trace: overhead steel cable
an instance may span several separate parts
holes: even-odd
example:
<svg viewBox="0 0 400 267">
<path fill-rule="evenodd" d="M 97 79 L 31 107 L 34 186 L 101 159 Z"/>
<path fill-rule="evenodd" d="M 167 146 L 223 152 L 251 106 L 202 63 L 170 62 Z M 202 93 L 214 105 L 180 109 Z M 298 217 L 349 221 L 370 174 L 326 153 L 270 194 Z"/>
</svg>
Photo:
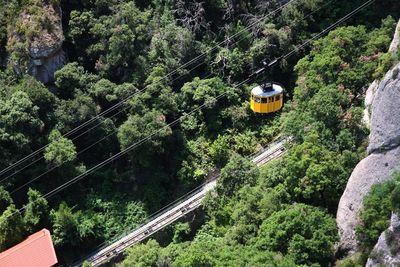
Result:
<svg viewBox="0 0 400 267">
<path fill-rule="evenodd" d="M 54 166 L 22 185 L 10 192 L 13 194 L 30 184 L 49 173 L 53 170 L 63 165 L 65 162 Z M 97 144 L 108 138 L 117 132 L 116 129 L 105 136 L 78 152 L 78 156 L 93 147 Z M 44 158 L 42 157 L 27 165 L 10 175 L 1 180 L 0 179 L 0 183 L 5 180 L 18 173 L 30 166 Z M 311 12 L 301 19 L 306 19 L 327 6 L 328 5 L 337 0 L 330 0 L 330 1 L 321 6 L 317 9 Z M 84 132 L 78 135 L 71 139 L 72 141 L 78 138 L 92 129 L 103 123 L 103 120 L 97 124 Z M 190 72 L 206 62 L 202 62 L 197 65 L 188 71 Z M 129 107 L 125 107 L 117 113 L 113 114 L 110 118 L 122 112 Z M 240 39 L 235 41 L 233 44 L 238 43 L 247 37 L 244 36 Z M 180 78 L 178 77 L 171 81 L 172 82 Z M 211 75 L 210 73 L 206 78 Z"/>
<path fill-rule="evenodd" d="M 376 1 L 374 0 L 369 0 L 343 17 L 313 37 L 309 39 L 304 43 L 281 58 L 287 58 L 291 56 L 294 53 L 302 49 L 307 46 L 315 40 L 319 38 L 330 31 L 338 25 L 346 21 L 353 16 L 366 7 Z"/>
<path fill-rule="evenodd" d="M 0 183 L 4 182 L 5 181 L 15 175 L 19 173 L 25 169 L 33 165 L 43 159 L 44 159 L 44 156 L 41 156 L 41 157 L 20 168 L 11 174 L 2 179 L 0 179 Z M 74 137 L 69 140 L 73 141 L 84 135 L 104 123 L 103 119 L 102 121 L 101 121 L 85 131 Z M 90 145 L 88 146 L 92 147 L 97 144 L 104 140 L 116 132 L 117 131 L 113 131 L 109 134 L 108 134 L 104 137 Z M 110 119 L 125 111 L 130 107 L 128 105 L 111 116 L 106 118 Z M 197 68 L 205 63 L 206 62 L 201 62 L 194 67 L 189 70 L 188 72 L 190 72 Z M 87 150 L 89 149 L 86 147 L 79 152 L 78 151 L 78 155 Z M 180 76 L 175 78 L 170 82 L 174 82 L 176 80 L 177 80 L 183 76 L 183 75 Z M 52 170 L 62 165 L 62 164 L 50 169 Z M 240 42 L 243 38 L 242 39 L 241 39 L 235 42 Z"/>
<path fill-rule="evenodd" d="M 208 105 L 208 103 L 203 103 L 203 104 L 194 109 L 178 118 L 170 123 L 165 125 L 146 137 L 141 139 L 138 141 L 98 164 L 94 166 L 61 185 L 55 188 L 44 195 L 43 194 L 43 198 L 48 199 L 54 195 L 68 187 L 73 184 L 81 180 L 86 177 L 90 174 L 117 159 L 131 151 L 137 147 L 150 140 L 157 135 L 166 129 L 175 125 L 189 116 L 202 109 Z M 25 210 L 26 206 L 19 209 L 5 218 L 5 219 L 10 217 Z M 232 87 L 236 88 L 242 85 L 251 80 L 249 78 Z M 213 98 L 217 101 L 221 98 L 227 94 L 227 92 L 225 92 Z M 34 203 L 39 200 L 36 200 L 30 203 Z"/>
<path fill-rule="evenodd" d="M 347 20 L 354 15 L 366 7 L 376 0 L 371 0 L 366 2 L 362 5 L 343 17 L 333 24 L 328 27 L 318 34 L 311 38 L 301 45 L 296 48 L 280 58 L 287 58 L 291 56 L 295 52 L 303 48 L 308 45 L 314 40 L 318 38 L 328 32 L 339 24 Z M 195 192 L 201 189 L 211 181 L 216 180 L 220 175 L 219 173 L 209 181 L 206 182 L 193 189 L 167 205 L 145 218 L 141 224 L 134 229 L 138 229 L 143 226 L 147 223 L 155 219 L 159 215 L 171 208 L 176 206 L 183 201 L 182 200 L 191 195 Z M 115 238 L 109 242 L 104 242 L 97 246 L 95 253 L 108 245 L 113 243 L 122 238 L 125 235 L 123 234 Z M 133 230 L 131 229 L 125 229 L 124 232 L 125 233 Z M 251 154 L 254 155 L 258 152 Z"/>
<path fill-rule="evenodd" d="M 108 164 L 113 161 L 118 159 L 122 156 L 144 143 L 151 139 L 159 133 L 168 127 L 173 126 L 187 117 L 207 106 L 207 103 L 203 103 L 203 104 L 187 113 L 170 123 L 162 127 L 146 137 L 138 141 L 114 155 L 105 160 L 61 185 L 55 188 L 44 195 L 43 194 L 43 198 L 48 199 L 64 189 L 88 176 L 90 174 Z M 310 40 L 314 40 L 316 36 L 320 36 L 330 31 L 340 23 L 344 22 L 369 5 L 376 0 L 369 0 L 362 5 L 357 8 L 315 36 L 309 39 L 301 45 L 297 47 L 288 53 L 281 57 L 283 58 L 287 58 L 293 55 L 294 51 L 298 51 L 298 48 L 302 48 L 312 43 Z M 26 205 L 19 209 L 4 218 L 5 219 L 15 215 L 15 214 L 20 213 L 26 209 Z M 248 78 L 238 84 L 232 86 L 236 88 L 252 80 Z M 215 97 L 211 97 L 217 101 L 226 95 L 227 91 Z M 31 202 L 31 204 L 36 202 L 40 200 L 40 199 Z"/>
<path fill-rule="evenodd" d="M 253 26 L 265 20 L 269 17 L 274 15 L 287 6 L 291 3 L 298 0 L 290 0 L 264 16 L 263 18 L 259 19 L 251 24 L 232 35 L 228 37 L 224 40 L 218 43 L 211 48 L 207 49 L 207 51 L 195 57 L 159 79 L 159 81 L 169 78 L 181 70 L 205 56 L 218 48 L 223 44 L 229 41 L 249 29 Z M 95 121 L 105 116 L 126 103 L 135 96 L 141 93 L 147 89 L 148 85 L 145 86 L 145 87 L 138 91 L 130 95 L 121 101 L 117 103 L 108 109 L 98 114 L 92 118 L 76 127 L 68 132 L 62 135 L 60 138 L 69 136 L 79 131 L 83 128 Z M 28 160 L 44 151 L 50 144 L 46 144 L 33 152 L 7 167 L 0 171 L 0 176 L 6 173 Z"/>
<path fill-rule="evenodd" d="M 203 103 L 203 104 L 194 109 L 180 117 L 168 124 L 162 127 L 155 131 L 151 134 L 146 137 L 141 139 L 133 144 L 98 164 L 81 174 L 75 177 L 69 181 L 42 196 L 47 199 L 64 189 L 84 178 L 95 171 L 126 154 L 144 143 L 150 140 L 157 135 L 163 131 L 177 124 L 189 116 L 202 109 L 208 105 L 208 103 Z M 250 80 L 249 78 L 232 87 L 236 88 L 248 82 Z M 217 101 L 226 95 L 227 91 L 213 98 Z"/>
<path fill-rule="evenodd" d="M 83 153 L 102 141 L 106 139 L 117 132 L 117 130 L 115 130 L 98 140 L 86 147 L 81 150 L 76 154 L 79 155 Z M 21 171 L 43 159 L 45 158 L 43 156 L 23 167 L 17 170 L 17 171 L 10 175 L 0 180 L 0 183 L 8 179 L 14 175 L 21 172 Z M 92 127 L 86 131 L 71 139 L 69 140 L 73 141 L 75 140 L 84 134 L 102 124 L 104 122 L 99 122 L 99 123 Z M 40 177 L 48 173 L 56 168 L 57 168 L 64 164 L 65 162 L 59 165 L 55 166 L 41 174 Z M 29 182 L 20 187 L 13 191 L 11 191 L 11 195 L 17 191 L 23 187 L 31 183 Z M 108 118 L 109 119 L 116 115 L 125 111 L 128 107 L 126 107 L 115 114 Z M 195 69 L 201 65 L 205 62 L 201 62 L 191 69 L 190 68 L 189 72 Z M 179 78 L 181 77 L 176 77 L 172 82 Z M 37 177 L 32 180 L 37 180 L 39 177 Z M 210 76 L 211 74 L 207 75 Z"/>
<path fill-rule="evenodd" d="M 60 167 L 61 166 L 67 162 L 64 162 L 60 164 L 54 166 L 30 180 L 10 192 L 12 194 L 14 194 L 23 188 L 31 184 L 42 177 L 51 172 L 55 169 Z M 100 139 L 93 143 L 89 145 L 77 153 L 77 156 L 87 151 L 104 140 L 115 134 L 118 130 L 113 130 L 115 131 L 112 131 Z M 210 74 L 205 77 L 207 78 L 211 76 L 211 74 Z"/>
</svg>

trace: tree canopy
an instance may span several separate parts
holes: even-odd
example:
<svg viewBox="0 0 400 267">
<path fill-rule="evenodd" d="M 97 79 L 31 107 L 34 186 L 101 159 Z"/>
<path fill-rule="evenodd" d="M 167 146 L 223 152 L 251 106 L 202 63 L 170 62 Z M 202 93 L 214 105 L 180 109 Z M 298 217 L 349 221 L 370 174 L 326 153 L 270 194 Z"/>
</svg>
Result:
<svg viewBox="0 0 400 267">
<path fill-rule="evenodd" d="M 368 131 L 362 123 L 364 89 L 373 79 L 382 77 L 397 59 L 386 51 L 392 37 L 400 5 L 397 0 L 377 1 L 341 26 L 302 49 L 295 48 L 361 4 L 363 0 L 347 1 L 297 0 L 282 6 L 282 1 L 218 0 L 84 1 L 0 0 L 0 249 L 4 250 L 21 241 L 33 232 L 45 227 L 51 231 L 61 264 L 68 265 L 82 255 L 143 223 L 147 216 L 220 173 L 216 188 L 207 197 L 198 223 L 182 221 L 168 229 L 158 238 L 130 249 L 122 266 L 262 266 L 329 265 L 334 258 L 332 245 L 337 239 L 333 216 L 351 170 L 364 155 Z M 370 246 L 385 223 L 379 218 L 398 208 L 398 191 L 393 184 L 389 189 L 374 189 L 372 197 L 366 198 L 361 241 Z M 252 113 L 248 104 L 250 91 L 256 84 L 271 79 L 282 84 L 285 89 L 285 107 L 281 112 L 264 116 Z M 292 136 L 286 155 L 262 168 L 251 163 L 251 156 L 277 137 Z M 67 187 L 49 200 L 42 196 L 116 154 L 128 149 L 129 153 L 101 167 L 77 183 Z M 265 62 L 269 62 L 293 50 L 293 54 L 262 75 L 239 86 Z M 40 83 L 37 70 L 54 73 L 54 81 Z M 37 58 L 31 55 L 38 51 L 49 55 Z"/>
</svg>

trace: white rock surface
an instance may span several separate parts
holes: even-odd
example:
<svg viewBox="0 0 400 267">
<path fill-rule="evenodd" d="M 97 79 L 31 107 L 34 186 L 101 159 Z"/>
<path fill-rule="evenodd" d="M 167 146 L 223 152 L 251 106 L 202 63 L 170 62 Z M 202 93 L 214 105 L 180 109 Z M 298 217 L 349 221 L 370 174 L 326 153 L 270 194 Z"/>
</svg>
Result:
<svg viewBox="0 0 400 267">
<path fill-rule="evenodd" d="M 365 98 L 364 123 L 370 126 L 371 130 L 368 151 L 369 156 L 362 160 L 353 171 L 339 203 L 336 219 L 339 231 L 340 241 L 337 247 L 339 251 L 343 251 L 351 254 L 357 251 L 357 244 L 355 234 L 356 227 L 359 222 L 359 212 L 362 207 L 362 201 L 365 195 L 367 195 L 373 185 L 391 179 L 391 174 L 400 167 L 400 63 L 385 75 L 383 82 L 374 81 L 368 89 Z M 400 22 L 399 20 L 394 38 L 390 47 L 389 51 L 396 54 L 400 41 Z"/>
<path fill-rule="evenodd" d="M 368 154 L 392 149 L 400 145 L 400 72 L 399 74 L 400 64 L 397 64 L 392 70 L 388 72 L 379 86 L 372 106 L 371 127 L 371 131 L 369 139 Z"/>
<path fill-rule="evenodd" d="M 386 181 L 391 179 L 391 173 L 399 167 L 400 159 L 400 146 L 384 153 L 373 153 L 358 163 L 358 164 L 352 173 L 345 190 L 340 200 L 336 219 L 339 230 L 339 234 L 341 238 L 339 246 L 339 250 L 343 251 L 347 251 L 351 254 L 357 250 L 357 245 L 355 235 L 355 229 L 359 221 L 358 214 L 362 206 L 363 197 L 369 192 L 372 185 Z"/>
<path fill-rule="evenodd" d="M 54 53 L 42 58 L 32 58 L 31 61 L 30 74 L 43 83 L 46 84 L 50 83 L 54 81 L 54 73 L 59 69 L 63 67 L 66 63 L 66 57 L 64 51 L 60 48 L 57 50 L 53 51 Z"/>
<path fill-rule="evenodd" d="M 375 80 L 368 88 L 366 92 L 364 103 L 365 107 L 363 115 L 363 123 L 365 124 L 367 128 L 370 128 L 371 126 L 371 110 L 373 101 L 377 90 L 379 85 L 379 81 Z"/>
<path fill-rule="evenodd" d="M 381 266 L 396 267 L 400 266 L 400 219 L 396 214 L 392 214 L 390 227 L 384 232 L 380 235 L 379 239 L 372 252 L 371 255 L 366 264 L 366 267 L 379 267 Z"/>
<path fill-rule="evenodd" d="M 37 15 L 30 14 L 31 10 L 27 9 L 23 9 L 19 15 L 17 14 L 15 25 L 8 26 L 8 51 L 10 54 L 16 51 L 21 52 L 19 47 L 23 44 L 27 60 L 22 60 L 14 61 L 10 57 L 10 61 L 15 72 L 21 74 L 28 72 L 38 80 L 46 84 L 50 83 L 54 81 L 54 72 L 64 66 L 66 62 L 66 56 L 62 49 L 62 45 L 65 39 L 62 28 L 62 15 L 61 8 L 55 6 L 46 1 L 43 0 L 35 2 L 35 12 L 40 13 L 44 18 L 38 19 Z M 16 29 L 19 27 L 30 29 L 35 29 L 35 34 L 31 36 L 20 32 Z M 46 20 L 46 23 L 41 22 Z"/>
<path fill-rule="evenodd" d="M 400 19 L 397 25 L 395 33 L 391 44 L 388 51 L 392 53 L 396 53 L 399 47 L 400 41 Z"/>
<path fill-rule="evenodd" d="M 379 81 L 378 80 L 374 80 L 372 84 L 369 87 L 366 92 L 364 103 L 365 107 L 363 115 L 363 122 L 367 128 L 371 128 L 371 109 L 374 98 L 379 85 Z M 400 19 L 398 23 L 399 24 L 397 24 L 393 39 L 391 43 L 388 51 L 394 54 L 398 51 L 400 43 Z"/>
</svg>

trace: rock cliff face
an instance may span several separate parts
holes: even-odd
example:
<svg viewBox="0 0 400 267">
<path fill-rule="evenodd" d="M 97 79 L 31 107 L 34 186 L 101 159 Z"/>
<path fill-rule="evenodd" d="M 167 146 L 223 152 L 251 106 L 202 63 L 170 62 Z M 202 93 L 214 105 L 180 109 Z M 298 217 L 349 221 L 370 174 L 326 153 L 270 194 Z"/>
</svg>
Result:
<svg viewBox="0 0 400 267">
<path fill-rule="evenodd" d="M 400 27 L 400 21 L 399 21 L 396 27 L 396 34 L 395 32 L 394 37 L 388 51 L 392 53 L 396 53 L 400 44 L 400 33 L 399 35 Z"/>
<path fill-rule="evenodd" d="M 384 266 L 395 267 L 400 266 L 400 217 L 396 214 L 392 214 L 390 227 L 384 232 L 380 236 L 378 242 L 375 246 L 372 252 L 370 257 L 367 262 L 366 267 L 377 267 Z"/>
<path fill-rule="evenodd" d="M 400 78 L 399 71 L 400 65 L 398 65 L 390 72 L 389 72 L 379 86 L 374 99 L 372 114 L 370 140 L 369 138 L 368 154 L 377 153 L 390 150 L 400 145 L 400 115 L 399 111 L 400 103 Z"/>
<path fill-rule="evenodd" d="M 373 101 L 377 90 L 379 85 L 379 81 L 377 80 L 375 80 L 368 88 L 366 92 L 365 97 L 364 103 L 365 107 L 363 115 L 363 122 L 368 129 L 370 129 L 371 125 L 371 110 Z"/>
<path fill-rule="evenodd" d="M 365 107 L 363 117 L 363 121 L 365 125 L 369 128 L 371 127 L 371 114 L 372 104 L 374 100 L 375 95 L 379 85 L 379 81 L 375 80 L 369 87 L 366 92 L 364 104 L 365 104 Z M 397 53 L 398 48 L 400 44 L 400 19 L 397 25 L 395 33 L 392 41 L 388 51 L 389 52 L 394 54 Z"/>
<path fill-rule="evenodd" d="M 62 46 L 64 39 L 61 20 L 61 9 L 52 5 L 47 4 L 46 1 L 38 1 L 36 6 L 23 8 L 14 26 L 9 27 L 8 40 L 8 50 L 11 55 L 10 60 L 13 65 L 15 71 L 20 73 L 27 72 L 42 82 L 46 84 L 53 82 L 54 78 L 54 72 L 63 66 L 66 62 L 66 58 Z M 13 62 L 13 53 L 20 54 L 15 58 L 28 58 L 23 62 Z"/>
<path fill-rule="evenodd" d="M 400 63 L 388 72 L 380 83 L 375 82 L 371 86 L 367 95 L 372 113 L 371 120 L 371 131 L 369 139 L 368 156 L 361 161 L 353 171 L 343 194 L 340 200 L 336 219 L 339 231 L 340 239 L 338 246 L 338 250 L 353 254 L 357 249 L 357 244 L 355 234 L 355 229 L 359 221 L 359 212 L 362 207 L 362 201 L 365 195 L 367 195 L 373 185 L 391 179 L 391 174 L 400 167 L 400 115 L 399 111 L 400 103 Z M 392 44 L 399 41 L 396 37 Z M 396 30 L 396 36 L 400 33 Z M 392 48 L 391 52 L 396 52 Z"/>
<path fill-rule="evenodd" d="M 358 214 L 362 206 L 362 201 L 364 197 L 371 189 L 372 185 L 389 180 L 393 171 L 399 167 L 400 163 L 400 147 L 381 153 L 373 153 L 360 162 L 353 171 L 345 190 L 341 198 L 338 209 L 336 219 L 339 230 L 340 239 L 339 249 L 342 251 L 346 251 L 352 254 L 357 250 L 357 246 L 355 234 L 355 229 L 359 221 Z"/>
<path fill-rule="evenodd" d="M 55 47 L 50 50 L 48 55 L 39 57 L 34 56 L 34 53 L 30 53 L 31 57 L 30 64 L 29 73 L 33 76 L 38 80 L 46 84 L 50 83 L 54 81 L 54 75 L 55 71 L 56 71 L 64 66 L 66 62 L 65 54 L 61 47 L 57 48 Z"/>
</svg>

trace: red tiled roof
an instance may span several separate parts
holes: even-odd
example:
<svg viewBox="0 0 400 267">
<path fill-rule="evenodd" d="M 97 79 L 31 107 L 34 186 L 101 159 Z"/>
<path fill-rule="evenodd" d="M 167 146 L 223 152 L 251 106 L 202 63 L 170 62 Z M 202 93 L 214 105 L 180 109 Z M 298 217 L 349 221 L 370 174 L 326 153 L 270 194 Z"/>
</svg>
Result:
<svg viewBox="0 0 400 267">
<path fill-rule="evenodd" d="M 29 236 L 27 239 L 11 248 L 1 253 L 0 254 L 0 267 L 47 267 L 52 266 L 58 262 L 52 242 L 50 233 L 46 228 L 40 231 Z"/>
</svg>

